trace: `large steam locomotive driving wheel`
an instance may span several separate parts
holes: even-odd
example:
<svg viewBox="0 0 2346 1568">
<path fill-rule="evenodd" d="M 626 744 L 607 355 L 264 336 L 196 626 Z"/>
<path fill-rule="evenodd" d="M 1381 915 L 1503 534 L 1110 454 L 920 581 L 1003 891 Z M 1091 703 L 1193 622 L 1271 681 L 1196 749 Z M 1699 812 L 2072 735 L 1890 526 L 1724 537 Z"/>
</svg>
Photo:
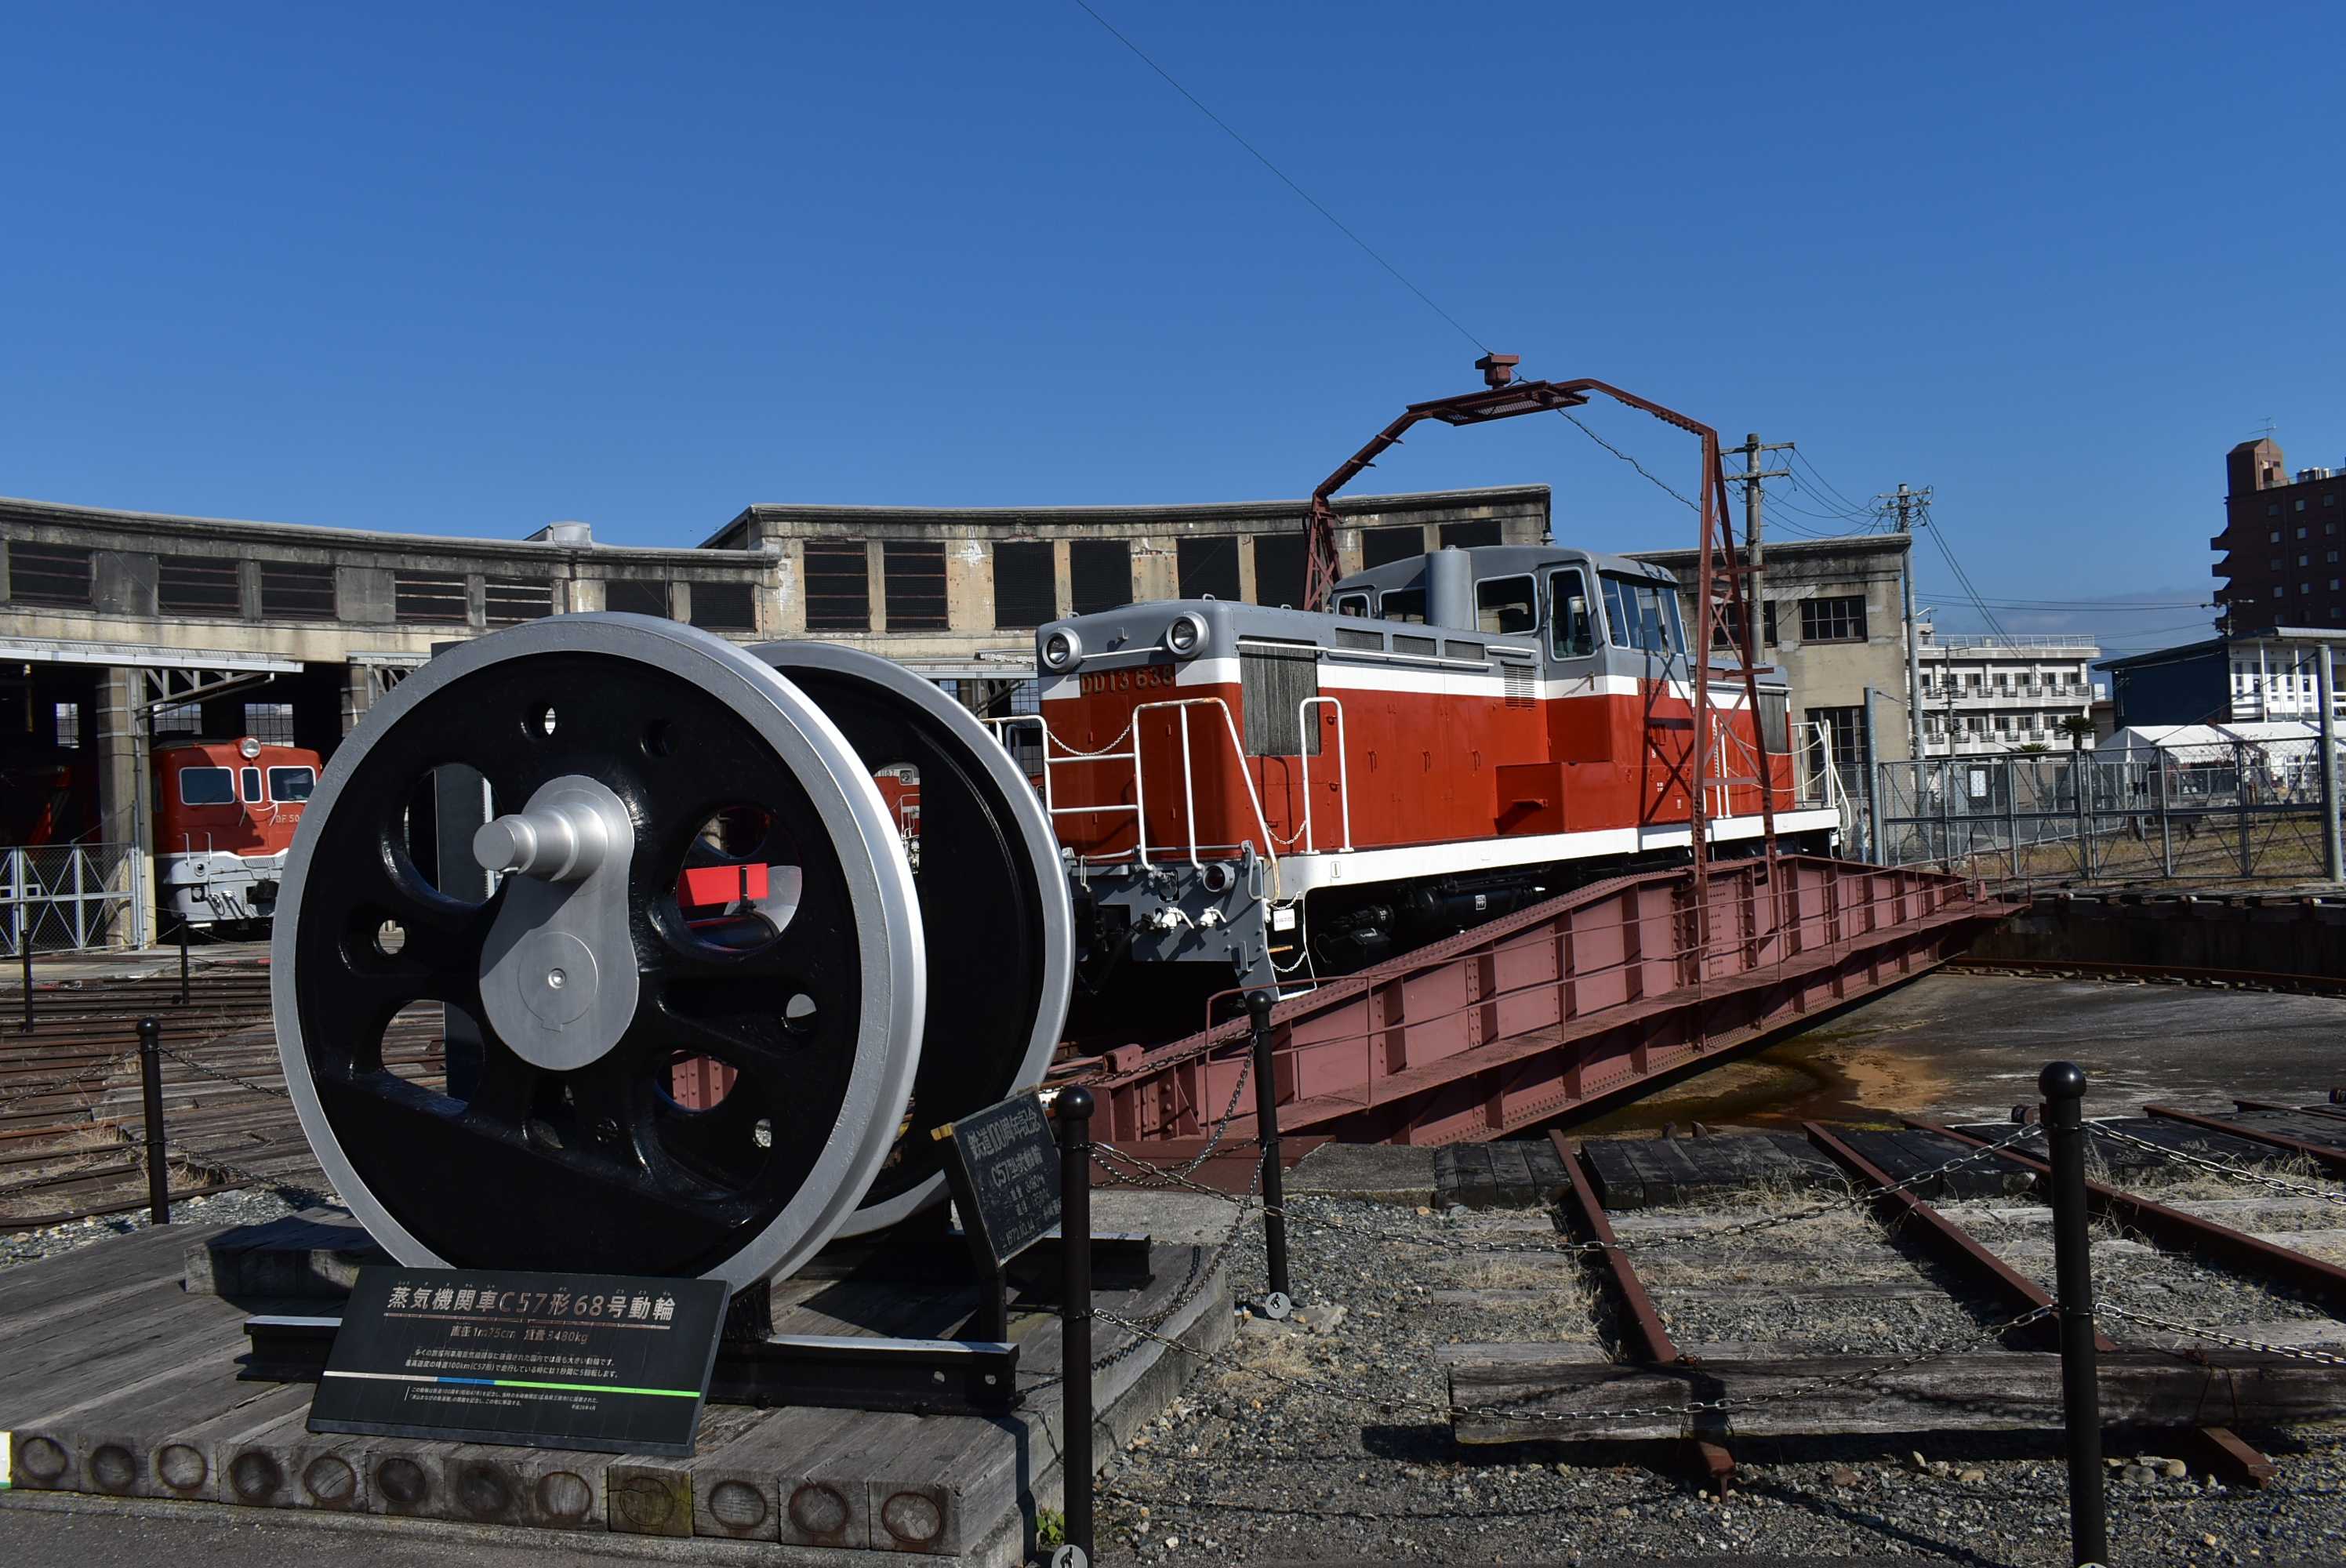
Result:
<svg viewBox="0 0 2346 1568">
<path fill-rule="evenodd" d="M 337 1191 L 403 1263 L 714 1276 L 738 1285 L 795 1268 L 846 1224 L 895 1145 L 919 1056 L 926 984 L 920 914 L 903 850 L 866 768 L 821 709 L 770 667 L 704 632 L 648 617 L 591 615 L 539 622 L 441 654 L 393 688 L 335 756 L 307 810 L 279 906 L 272 988 L 282 1059 L 305 1132 Z M 486 790 L 491 820 L 473 846 L 496 886 L 479 902 L 437 886 L 437 858 L 412 838 L 416 809 L 441 768 L 470 769 Z M 403 1009 L 436 1003 L 472 1020 L 484 1042 L 474 1079 L 444 1094 L 387 1069 L 382 1037 Z M 713 858 L 760 869 L 769 884 L 754 921 L 695 921 L 678 899 L 681 873 Z M 696 1057 L 730 1069 L 715 1105 L 688 1106 L 673 1092 L 677 1064 Z"/>
</svg>

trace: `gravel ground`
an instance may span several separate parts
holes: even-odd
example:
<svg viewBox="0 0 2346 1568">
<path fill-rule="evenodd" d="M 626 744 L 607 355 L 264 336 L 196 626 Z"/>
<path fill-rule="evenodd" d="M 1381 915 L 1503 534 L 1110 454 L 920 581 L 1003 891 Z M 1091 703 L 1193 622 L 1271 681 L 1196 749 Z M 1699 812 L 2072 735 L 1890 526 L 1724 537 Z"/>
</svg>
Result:
<svg viewBox="0 0 2346 1568">
<path fill-rule="evenodd" d="M 1100 1501 L 1101 1550 L 1123 1561 L 1569 1563 L 1745 1553 L 1791 1560 L 1899 1556 L 2032 1568 L 2067 1563 L 2066 1475 L 2055 1441 L 1972 1435 L 1923 1443 L 1737 1441 L 1738 1487 L 1723 1502 L 1620 1451 L 1459 1448 L 1434 1410 L 1445 1399 L 1434 1349 L 1453 1341 L 1610 1340 L 1584 1270 L 1566 1258 L 1459 1253 L 1460 1245 L 1521 1245 L 1554 1232 L 1540 1216 L 1415 1211 L 1341 1199 L 1291 1199 L 1293 1275 L 1303 1307 L 1287 1324 L 1244 1319 L 1237 1343 L 1109 1465 Z M 1988 1319 L 1926 1296 L 1936 1281 L 1891 1247 L 1869 1219 L 1844 1213 L 1735 1238 L 1712 1237 L 1637 1257 L 1664 1314 L 1683 1340 L 1762 1339 L 1890 1351 L 1965 1337 Z M 2116 1562 L 2346 1562 L 2346 1424 L 2252 1436 L 2282 1467 L 2279 1482 L 2263 1492 L 2230 1489 L 2158 1453 L 2117 1452 L 2109 1493 Z M 2307 1308 L 2208 1275 L 2208 1317 L 2233 1322 L 2306 1315 Z M 1717 1227 L 1781 1200 L 1760 1199 L 1756 1208 L 1625 1216 L 1624 1235 Z M 1231 1257 L 1240 1291 L 1263 1278 L 1260 1231 L 1249 1227 Z M 2016 1237 L 2049 1241 L 2048 1228 L 2013 1222 Z"/>
<path fill-rule="evenodd" d="M 329 1196 L 294 1188 L 255 1188 L 177 1200 L 172 1207 L 173 1222 L 193 1225 L 236 1225 L 262 1223 L 333 1200 Z M 0 1232 L 0 1268 L 34 1260 L 149 1227 L 150 1222 L 145 1208 L 133 1213 L 73 1221 L 36 1229 Z"/>
</svg>

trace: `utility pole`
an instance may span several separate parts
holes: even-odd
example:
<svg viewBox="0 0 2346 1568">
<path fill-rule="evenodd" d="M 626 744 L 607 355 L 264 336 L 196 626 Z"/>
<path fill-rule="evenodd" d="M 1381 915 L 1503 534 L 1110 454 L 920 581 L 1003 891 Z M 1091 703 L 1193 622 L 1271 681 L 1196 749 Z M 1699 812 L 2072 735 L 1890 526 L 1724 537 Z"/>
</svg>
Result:
<svg viewBox="0 0 2346 1568">
<path fill-rule="evenodd" d="M 1916 492 L 1902 482 L 1893 496 L 1879 497 L 1895 504 L 1898 532 L 1909 539 L 1902 572 L 1906 647 L 1910 703 L 1911 742 L 1914 758 L 1919 765 L 1924 755 L 1923 734 L 1923 708 L 1921 686 L 1915 600 L 1912 533 L 1918 511 L 1923 525 L 1927 525 L 1932 486 Z"/>
<path fill-rule="evenodd" d="M 1762 470 L 1760 465 L 1762 453 L 1794 450 L 1796 443 L 1763 443 L 1757 433 L 1749 433 L 1743 445 L 1725 450 L 1742 453 L 1747 462 L 1744 473 L 1726 475 L 1728 482 L 1743 484 L 1747 530 L 1748 568 L 1745 604 L 1747 625 L 1742 628 L 1746 663 L 1756 666 L 1760 662 L 1764 620 L 1761 590 L 1764 553 L 1762 535 L 1762 480 L 1791 477 L 1791 471 L 1786 468 Z"/>
</svg>

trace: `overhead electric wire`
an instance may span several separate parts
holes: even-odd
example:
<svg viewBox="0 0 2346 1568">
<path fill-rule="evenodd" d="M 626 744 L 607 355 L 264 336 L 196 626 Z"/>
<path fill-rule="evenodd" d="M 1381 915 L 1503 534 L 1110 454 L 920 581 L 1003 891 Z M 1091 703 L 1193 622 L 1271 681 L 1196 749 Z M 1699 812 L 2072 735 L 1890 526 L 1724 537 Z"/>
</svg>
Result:
<svg viewBox="0 0 2346 1568">
<path fill-rule="evenodd" d="M 1567 410 L 1558 410 L 1563 417 L 1606 451 L 1630 466 L 1649 482 L 1691 510 L 1700 513 L 1700 508 L 1665 482 L 1646 469 L 1637 460 L 1598 435 Z"/>
<path fill-rule="evenodd" d="M 1831 484 L 1795 444 L 1788 449 L 1795 464 L 1806 470 L 1816 486 L 1823 493 L 1820 499 L 1838 503 L 1844 515 L 1852 517 L 1872 514 L 1872 509 L 1851 500 Z"/>
<path fill-rule="evenodd" d="M 1434 312 L 1487 355 L 1494 351 L 1400 270 L 1172 76 L 1148 54 L 1109 22 L 1086 0 L 1074 0 L 1075 4 L 1298 196 Z"/>
</svg>

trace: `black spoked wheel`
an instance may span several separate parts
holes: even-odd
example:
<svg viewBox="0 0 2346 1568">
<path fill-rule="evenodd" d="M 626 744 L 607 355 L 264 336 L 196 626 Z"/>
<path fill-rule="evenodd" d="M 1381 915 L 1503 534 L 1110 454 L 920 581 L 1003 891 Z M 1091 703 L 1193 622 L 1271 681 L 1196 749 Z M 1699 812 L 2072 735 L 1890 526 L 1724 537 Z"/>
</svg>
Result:
<svg viewBox="0 0 2346 1568">
<path fill-rule="evenodd" d="M 925 982 L 918 912 L 903 856 L 839 730 L 784 678 L 719 639 L 662 620 L 597 615 L 536 623 L 452 650 L 400 684 L 337 754 L 305 815 L 277 925 L 274 984 L 280 1050 L 306 1133 L 342 1196 L 402 1262 L 722 1277 L 737 1284 L 794 1267 L 845 1223 L 892 1146 L 916 1067 Z M 592 875 L 511 867 L 488 888 L 479 866 L 442 853 L 428 825 L 454 779 L 502 823 L 581 811 L 611 848 Z M 679 877 L 713 860 L 758 865 L 791 888 L 787 909 L 754 923 L 713 928 L 688 918 Z M 435 1003 L 451 1016 L 449 1084 L 435 1086 L 387 1065 L 382 1044 L 395 1019 Z M 678 1094 L 684 1064 L 708 1064 L 710 1094 Z"/>
</svg>

